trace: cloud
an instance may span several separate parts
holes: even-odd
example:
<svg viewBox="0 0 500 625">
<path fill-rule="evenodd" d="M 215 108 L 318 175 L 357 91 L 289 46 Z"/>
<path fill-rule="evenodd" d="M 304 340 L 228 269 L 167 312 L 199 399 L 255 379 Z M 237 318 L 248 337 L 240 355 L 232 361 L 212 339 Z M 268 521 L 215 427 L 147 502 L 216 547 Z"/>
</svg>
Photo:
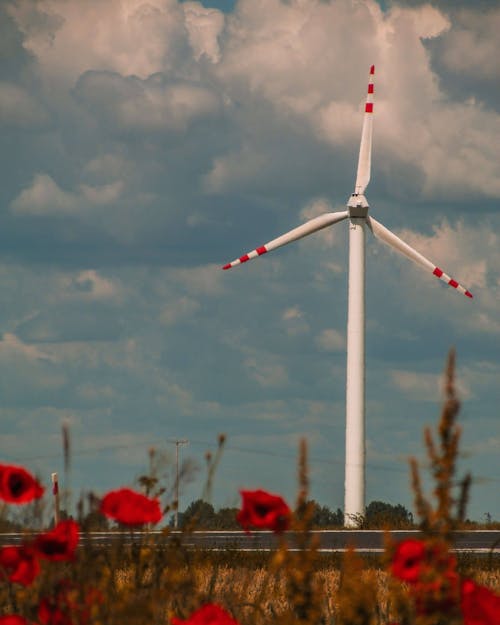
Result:
<svg viewBox="0 0 500 625">
<path fill-rule="evenodd" d="M 40 127 L 48 122 L 48 114 L 43 105 L 38 101 L 27 91 L 18 85 L 6 82 L 0 82 L 0 125 L 7 126 L 34 128 Z"/>
<path fill-rule="evenodd" d="M 413 400 L 436 402 L 439 400 L 440 396 L 441 381 L 440 376 L 436 375 L 411 371 L 396 370 L 391 372 L 392 383 L 399 389 L 405 392 L 405 394 Z"/>
<path fill-rule="evenodd" d="M 221 34 L 224 27 L 224 14 L 219 10 L 212 8 L 205 8 L 198 2 L 184 2 L 182 6 L 185 16 L 185 21 L 189 36 L 189 41 L 193 51 L 194 59 L 199 60 L 205 56 L 212 62 L 217 63 L 220 59 L 220 50 L 218 39 Z"/>
<path fill-rule="evenodd" d="M 172 302 L 171 302 L 164 307 L 161 313 L 160 318 L 163 323 L 167 325 L 171 325 L 190 317 L 200 309 L 200 303 L 192 298 L 183 296 L 179 297 L 174 297 Z"/>
<path fill-rule="evenodd" d="M 216 265 L 208 265 L 189 268 L 181 268 L 173 269 L 168 272 L 170 279 L 175 283 L 183 286 L 191 295 L 197 295 L 214 296 L 222 292 L 223 288 L 223 274 L 220 270 L 220 266 Z"/>
<path fill-rule="evenodd" d="M 252 356 L 245 359 L 243 365 L 249 376 L 257 382 L 259 386 L 266 388 L 276 388 L 285 387 L 288 382 L 288 374 L 285 365 L 278 361 L 279 359 L 268 354 L 263 354 L 259 356 Z"/>
<path fill-rule="evenodd" d="M 334 329 L 330 328 L 324 330 L 316 337 L 315 342 L 320 350 L 328 352 L 341 352 L 345 351 L 346 345 L 344 334 Z"/>
<path fill-rule="evenodd" d="M 134 76 L 124 77 L 116 73 L 88 71 L 78 81 L 75 92 L 79 100 L 101 123 L 106 130 L 114 128 L 118 131 L 125 131 L 153 133 L 174 131 L 179 132 L 184 131 L 195 119 L 211 117 L 220 111 L 220 98 L 213 90 L 192 82 L 177 80 L 166 80 L 163 74 L 155 74 L 144 81 Z"/>
<path fill-rule="evenodd" d="M 76 295 L 81 298 L 93 300 L 104 300 L 113 299 L 120 295 L 121 287 L 111 280 L 103 277 L 95 270 L 86 270 L 78 273 L 76 277 L 64 280 L 62 288 L 64 289 L 68 288 L 72 296 Z"/>
<path fill-rule="evenodd" d="M 285 325 L 287 334 L 291 336 L 297 336 L 309 333 L 310 327 L 302 310 L 297 306 L 293 306 L 283 311 L 282 315 L 282 319 Z"/>
<path fill-rule="evenodd" d="M 483 79 L 494 80 L 500 78 L 500 67 L 496 61 L 499 52 L 498 37 L 498 32 L 500 28 L 500 9 L 491 8 L 490 10 L 482 11 L 461 9 L 456 12 L 453 27 L 444 38 L 439 48 L 441 61 L 448 70 L 456 74 L 467 75 L 475 78 L 479 77 Z"/>
<path fill-rule="evenodd" d="M 120 0 L 110 0 L 104 4 L 98 0 L 89 0 L 83 4 L 77 1 L 53 0 L 46 2 L 40 0 L 11 3 L 8 10 L 24 36 L 24 47 L 34 55 L 42 72 L 50 82 L 74 84 L 79 76 L 91 68 L 144 78 L 158 72 L 182 66 L 182 55 L 189 46 L 184 28 L 184 13 L 181 6 L 174 0 L 131 0 L 127 2 Z"/>
<path fill-rule="evenodd" d="M 435 402 L 439 402 L 443 396 L 443 376 L 407 370 L 394 370 L 390 372 L 392 383 L 399 389 L 405 393 L 407 397 L 413 401 Z M 460 376 L 456 381 L 456 389 L 459 396 L 464 400 L 472 398 L 472 393 L 466 381 Z"/>
<path fill-rule="evenodd" d="M 121 197 L 124 187 L 123 183 L 119 181 L 99 186 L 81 185 L 78 191 L 67 191 L 61 188 L 48 174 L 39 173 L 34 176 L 31 186 L 23 190 L 11 203 L 10 208 L 13 213 L 19 215 L 76 215 L 88 208 L 95 206 L 99 207 L 114 203 Z"/>
<path fill-rule="evenodd" d="M 24 343 L 14 334 L 6 332 L 0 341 L 0 355 L 3 361 L 4 360 L 10 357 L 21 358 L 30 361 L 51 361 L 52 359 L 49 355 L 39 349 L 35 345 L 31 345 Z"/>
<path fill-rule="evenodd" d="M 54 214 L 69 214 L 73 213 L 78 209 L 80 204 L 78 196 L 73 193 L 62 190 L 50 176 L 41 172 L 35 175 L 31 186 L 23 190 L 18 197 L 13 200 L 10 207 L 12 211 L 17 214 L 29 214 L 33 215 Z"/>
</svg>

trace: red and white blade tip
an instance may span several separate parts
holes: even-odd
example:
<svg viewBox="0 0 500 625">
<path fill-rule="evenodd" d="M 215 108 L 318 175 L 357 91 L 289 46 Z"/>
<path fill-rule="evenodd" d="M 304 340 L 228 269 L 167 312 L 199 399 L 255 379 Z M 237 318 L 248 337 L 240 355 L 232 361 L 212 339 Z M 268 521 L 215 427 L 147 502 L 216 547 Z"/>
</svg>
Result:
<svg viewBox="0 0 500 625">
<path fill-rule="evenodd" d="M 436 266 L 433 271 L 433 275 L 437 277 L 469 298 L 474 298 L 471 292 L 461 285 L 455 280 L 443 272 L 440 268 Z"/>
<path fill-rule="evenodd" d="M 374 86 L 372 78 L 375 72 L 375 67 L 373 64 L 370 69 L 370 77 L 368 85 L 367 94 L 367 100 L 365 106 L 365 113 L 373 113 L 373 102 Z"/>
<path fill-rule="evenodd" d="M 227 270 L 233 267 L 246 262 L 253 258 L 264 254 L 268 251 L 265 246 L 261 246 L 250 252 L 227 264 L 222 267 L 223 270 Z"/>
</svg>

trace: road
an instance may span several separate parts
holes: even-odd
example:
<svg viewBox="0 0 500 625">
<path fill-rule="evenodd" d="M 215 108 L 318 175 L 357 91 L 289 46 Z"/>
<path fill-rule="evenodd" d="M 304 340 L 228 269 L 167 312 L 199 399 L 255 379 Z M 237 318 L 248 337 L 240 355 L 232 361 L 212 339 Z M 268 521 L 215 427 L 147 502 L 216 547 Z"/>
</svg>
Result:
<svg viewBox="0 0 500 625">
<path fill-rule="evenodd" d="M 148 533 L 158 545 L 163 544 L 174 536 L 179 537 L 183 545 L 188 547 L 213 550 L 235 549 L 245 551 L 263 551 L 275 549 L 280 543 L 280 538 L 268 531 L 257 531 L 247 534 L 241 531 L 197 531 L 187 534 L 175 531 L 165 534 L 156 529 Z M 379 530 L 317 530 L 312 533 L 319 537 L 320 551 L 327 553 L 342 552 L 352 545 L 359 553 L 382 553 L 384 546 L 385 531 Z M 490 554 L 500 555 L 500 530 L 454 531 L 454 550 L 458 552 L 466 552 L 474 554 Z M 132 532 L 110 531 L 108 532 L 92 532 L 81 536 L 82 541 L 90 541 L 106 546 L 120 541 L 128 543 L 132 540 L 139 542 L 144 538 L 144 532 Z M 1 533 L 0 538 L 0 547 L 5 545 L 20 544 L 27 535 L 20 533 Z M 411 531 L 390 531 L 392 539 L 398 541 L 408 538 L 417 538 L 420 534 L 417 530 Z M 297 549 L 297 540 L 295 532 L 286 532 L 284 536 L 291 549 Z"/>
</svg>

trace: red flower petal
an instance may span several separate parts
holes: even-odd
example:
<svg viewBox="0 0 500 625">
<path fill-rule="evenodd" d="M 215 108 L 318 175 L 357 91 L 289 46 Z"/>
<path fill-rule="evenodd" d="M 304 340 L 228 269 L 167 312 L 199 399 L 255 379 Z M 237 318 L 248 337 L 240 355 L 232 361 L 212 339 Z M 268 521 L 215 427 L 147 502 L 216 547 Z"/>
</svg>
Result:
<svg viewBox="0 0 500 625">
<path fill-rule="evenodd" d="M 73 625 L 73 622 L 69 615 L 64 610 L 60 609 L 58 605 L 53 603 L 46 598 L 43 598 L 39 604 L 38 613 L 38 618 L 41 625 Z"/>
<path fill-rule="evenodd" d="M 0 551 L 0 565 L 5 571 L 10 582 L 20 584 L 26 586 L 30 585 L 38 574 L 40 570 L 40 565 L 33 551 L 23 546 L 5 546 Z"/>
<path fill-rule="evenodd" d="M 488 588 L 478 585 L 473 581 L 469 579 L 465 579 L 462 583 L 461 590 L 461 608 L 464 621 L 464 625 L 498 625 L 500 622 L 500 596 L 496 594 Z"/>
<path fill-rule="evenodd" d="M 391 566 L 391 571 L 393 576 L 403 581 L 413 584 L 417 583 L 421 575 L 426 553 L 426 546 L 422 541 L 414 539 L 407 539 L 399 543 L 396 547 Z"/>
<path fill-rule="evenodd" d="M 291 513 L 290 509 L 286 503 L 280 496 L 271 494 L 262 490 L 248 491 L 242 490 L 240 493 L 242 497 L 242 508 L 236 517 L 241 526 L 247 531 L 250 526 L 273 531 L 279 533 L 289 528 L 291 519 Z"/>
<path fill-rule="evenodd" d="M 18 615 L 3 615 L 5 616 L 0 616 L 0 625 L 28 625 L 28 621 L 23 617 Z"/>
<path fill-rule="evenodd" d="M 173 617 L 171 620 L 172 625 L 239 625 L 239 623 L 227 612 L 221 607 L 215 604 L 205 604 L 190 615 L 189 619 L 183 620 L 177 617 Z"/>
<path fill-rule="evenodd" d="M 157 523 L 163 518 L 158 499 L 150 499 L 143 495 L 127 488 L 122 488 L 108 493 L 102 498 L 100 509 L 101 513 L 123 524 L 130 525 L 142 525 L 148 523 Z"/>
<path fill-rule="evenodd" d="M 20 504 L 27 503 L 42 496 L 44 492 L 44 488 L 39 483 L 31 474 L 22 467 L 10 465 L 0 465 L 0 498 L 9 503 Z"/>
<path fill-rule="evenodd" d="M 73 560 L 79 539 L 79 528 L 78 523 L 72 520 L 60 521 L 57 526 L 51 531 L 39 535 L 35 540 L 33 546 L 39 556 L 45 559 L 53 561 L 60 561 Z"/>
</svg>

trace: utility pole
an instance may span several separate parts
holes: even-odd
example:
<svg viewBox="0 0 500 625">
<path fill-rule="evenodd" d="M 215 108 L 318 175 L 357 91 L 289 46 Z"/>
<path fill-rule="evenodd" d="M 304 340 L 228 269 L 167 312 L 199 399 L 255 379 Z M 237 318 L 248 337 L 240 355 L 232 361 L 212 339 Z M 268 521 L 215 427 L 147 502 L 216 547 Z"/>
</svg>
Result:
<svg viewBox="0 0 500 625">
<path fill-rule="evenodd" d="M 176 530 L 178 527 L 178 521 L 179 499 L 179 445 L 186 445 L 190 442 L 186 439 L 175 439 L 176 451 L 176 484 L 175 482 L 176 498 L 175 515 L 174 526 Z"/>
<path fill-rule="evenodd" d="M 55 472 L 51 474 L 51 479 L 53 487 L 52 491 L 54 498 L 54 524 L 57 525 L 60 520 L 60 512 L 59 491 L 58 474 L 59 473 Z"/>
</svg>

